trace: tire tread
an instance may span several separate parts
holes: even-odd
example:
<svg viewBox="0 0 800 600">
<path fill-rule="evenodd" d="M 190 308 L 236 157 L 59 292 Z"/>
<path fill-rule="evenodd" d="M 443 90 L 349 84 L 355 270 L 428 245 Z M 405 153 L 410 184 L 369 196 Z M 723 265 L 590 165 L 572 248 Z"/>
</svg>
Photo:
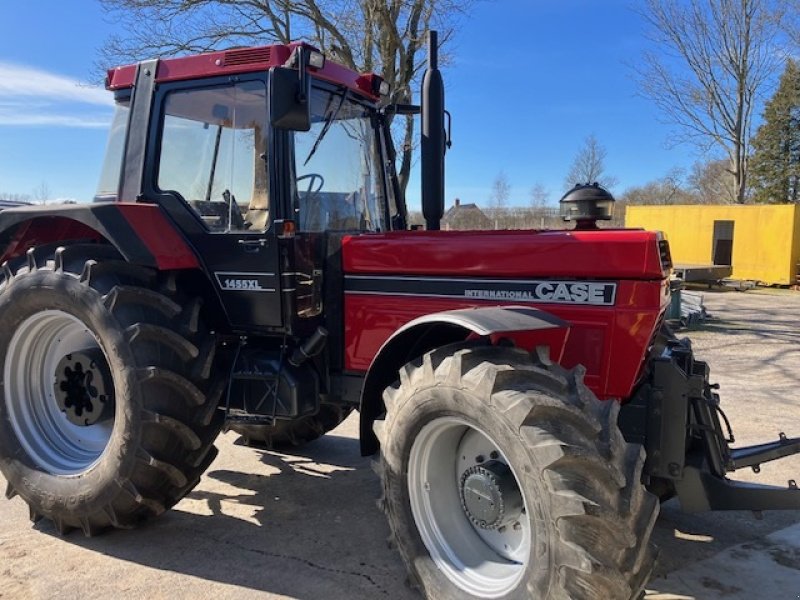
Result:
<svg viewBox="0 0 800 600">
<path fill-rule="evenodd" d="M 129 528 L 170 508 L 194 488 L 217 454 L 213 442 L 222 427 L 222 413 L 217 410 L 220 383 L 225 373 L 214 361 L 217 340 L 203 328 L 200 298 L 181 298 L 175 284 L 167 281 L 174 274 L 160 275 L 151 269 L 125 262 L 116 250 L 107 245 L 78 243 L 50 249 L 30 249 L 22 259 L 4 263 L 5 287 L 35 271 L 49 270 L 61 277 L 72 277 L 81 283 L 87 298 L 96 297 L 99 309 L 108 311 L 119 325 L 119 330 L 129 341 L 136 364 L 132 365 L 139 387 L 145 389 L 138 415 L 142 433 L 136 444 L 132 473 L 118 476 L 109 501 L 89 513 L 62 508 L 30 505 L 31 521 L 49 518 L 61 534 L 79 528 L 88 537 L 109 528 Z M 10 484 L 6 494 L 15 489 Z"/>
</svg>

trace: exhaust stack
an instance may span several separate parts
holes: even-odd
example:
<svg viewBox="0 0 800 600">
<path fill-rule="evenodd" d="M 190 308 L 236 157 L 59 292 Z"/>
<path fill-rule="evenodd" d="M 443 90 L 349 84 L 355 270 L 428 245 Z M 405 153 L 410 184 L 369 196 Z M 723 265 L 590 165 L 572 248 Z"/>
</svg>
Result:
<svg viewBox="0 0 800 600">
<path fill-rule="evenodd" d="M 445 144 L 444 111 L 444 89 L 442 76 L 438 68 L 438 33 L 432 29 L 429 33 L 428 48 L 428 66 L 423 78 L 421 103 L 422 119 L 421 156 L 422 165 L 421 188 L 422 208 L 427 230 L 439 230 L 442 217 L 444 213 L 444 166 Z"/>
</svg>

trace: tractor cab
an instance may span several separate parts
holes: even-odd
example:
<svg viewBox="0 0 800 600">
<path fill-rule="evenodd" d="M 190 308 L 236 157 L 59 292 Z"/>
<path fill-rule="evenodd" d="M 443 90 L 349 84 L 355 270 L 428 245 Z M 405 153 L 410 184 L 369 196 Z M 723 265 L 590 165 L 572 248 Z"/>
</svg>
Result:
<svg viewBox="0 0 800 600">
<path fill-rule="evenodd" d="M 392 169 L 393 158 L 385 117 L 379 109 L 381 92 L 388 92 L 385 82 L 373 75 L 362 76 L 326 60 L 312 47 L 300 44 L 218 52 L 117 68 L 108 73 L 107 87 L 116 94 L 117 105 L 96 200 L 160 204 L 210 271 L 220 306 L 234 331 L 311 331 L 319 324 L 307 322 L 321 312 L 321 277 L 328 236 L 386 231 L 404 220 Z"/>
</svg>

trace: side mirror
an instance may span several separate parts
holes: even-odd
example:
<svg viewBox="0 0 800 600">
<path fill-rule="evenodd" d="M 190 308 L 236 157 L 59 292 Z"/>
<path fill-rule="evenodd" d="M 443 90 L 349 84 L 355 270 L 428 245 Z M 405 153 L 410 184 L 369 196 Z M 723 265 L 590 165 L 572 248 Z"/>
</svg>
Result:
<svg viewBox="0 0 800 600">
<path fill-rule="evenodd" d="M 309 131 L 311 126 L 310 95 L 310 78 L 306 76 L 298 76 L 298 69 L 280 67 L 274 67 L 270 69 L 269 88 L 269 109 L 271 125 L 276 128 L 300 131 Z"/>
</svg>

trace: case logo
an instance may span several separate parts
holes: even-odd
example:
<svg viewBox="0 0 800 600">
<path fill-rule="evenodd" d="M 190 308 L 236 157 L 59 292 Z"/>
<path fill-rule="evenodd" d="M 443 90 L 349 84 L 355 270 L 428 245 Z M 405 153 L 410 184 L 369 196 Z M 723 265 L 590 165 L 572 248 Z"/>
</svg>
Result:
<svg viewBox="0 0 800 600">
<path fill-rule="evenodd" d="M 569 282 L 539 281 L 520 289 L 466 289 L 464 293 L 465 297 L 477 299 L 528 302 L 581 304 L 596 305 L 614 305 L 616 284 L 601 282 Z"/>
</svg>

